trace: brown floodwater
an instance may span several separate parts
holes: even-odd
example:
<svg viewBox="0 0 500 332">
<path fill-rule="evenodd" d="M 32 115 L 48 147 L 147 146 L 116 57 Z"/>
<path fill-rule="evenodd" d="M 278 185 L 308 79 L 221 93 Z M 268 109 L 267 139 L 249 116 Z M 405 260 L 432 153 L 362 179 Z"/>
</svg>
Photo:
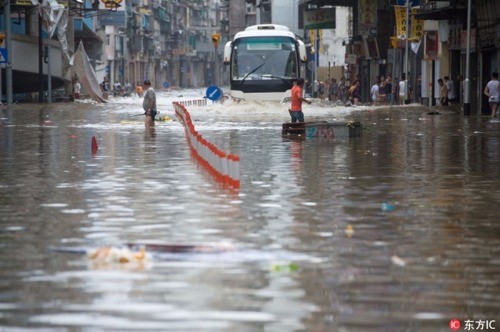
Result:
<svg viewBox="0 0 500 332">
<path fill-rule="evenodd" d="M 356 120 L 364 124 L 363 137 L 343 140 L 288 140 L 281 137 L 281 123 L 288 120 L 284 105 L 236 105 L 188 107 L 197 130 L 222 149 L 240 156 L 241 189 L 225 189 L 195 160 L 187 144 L 184 129 L 178 121 L 160 122 L 152 133 L 143 127 L 139 101 L 131 98 L 104 105 L 89 103 L 3 106 L 0 110 L 0 331 L 300 331 L 450 331 L 449 321 L 486 320 L 500 328 L 500 124 L 485 117 L 465 117 L 455 110 L 441 110 L 442 115 L 429 115 L 424 107 L 374 109 L 318 105 L 305 108 L 306 120 Z M 181 252 L 150 252 L 147 260 L 140 263 L 95 262 L 85 252 L 105 245 L 120 248 L 129 243 L 152 242 L 180 245 L 203 245 L 216 249 Z M 160 97 L 162 114 L 173 117 L 171 97 Z M 98 144 L 98 152 L 92 153 L 91 144 L 93 136 Z"/>
</svg>

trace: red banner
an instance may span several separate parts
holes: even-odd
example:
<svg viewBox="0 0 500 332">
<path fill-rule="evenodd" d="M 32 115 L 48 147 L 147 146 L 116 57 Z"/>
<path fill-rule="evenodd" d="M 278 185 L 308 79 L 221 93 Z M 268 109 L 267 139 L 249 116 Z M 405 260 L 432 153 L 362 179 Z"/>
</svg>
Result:
<svg viewBox="0 0 500 332">
<path fill-rule="evenodd" d="M 428 31 L 425 38 L 425 55 L 426 59 L 433 60 L 437 59 L 439 50 L 439 46 L 438 33 L 437 31 Z"/>
</svg>

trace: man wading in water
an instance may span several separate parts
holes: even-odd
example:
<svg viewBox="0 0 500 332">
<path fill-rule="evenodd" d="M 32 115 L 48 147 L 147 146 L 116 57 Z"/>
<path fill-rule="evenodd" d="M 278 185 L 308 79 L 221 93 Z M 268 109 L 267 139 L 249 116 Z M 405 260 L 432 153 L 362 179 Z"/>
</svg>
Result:
<svg viewBox="0 0 500 332">
<path fill-rule="evenodd" d="M 145 90 L 143 102 L 143 108 L 145 112 L 146 119 L 145 120 L 145 128 L 154 128 L 155 124 L 155 117 L 157 113 L 156 100 L 156 95 L 154 90 L 151 86 L 150 80 L 144 80 L 144 86 Z"/>
<path fill-rule="evenodd" d="M 311 105 L 311 102 L 302 97 L 302 88 L 304 84 L 304 78 L 298 78 L 296 82 L 293 86 L 291 92 L 291 106 L 289 110 L 289 115 L 290 113 L 292 123 L 299 122 L 304 122 L 304 115 L 302 111 L 302 103 L 303 101 Z"/>
</svg>

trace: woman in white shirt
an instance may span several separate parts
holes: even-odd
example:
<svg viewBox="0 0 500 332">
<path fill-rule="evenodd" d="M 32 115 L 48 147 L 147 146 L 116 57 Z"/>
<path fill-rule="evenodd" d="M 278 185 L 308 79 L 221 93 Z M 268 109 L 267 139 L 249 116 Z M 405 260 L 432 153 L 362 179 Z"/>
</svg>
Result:
<svg viewBox="0 0 500 332">
<path fill-rule="evenodd" d="M 379 90 L 380 92 L 379 86 L 377 81 L 376 81 L 371 88 L 371 92 L 372 106 L 375 106 L 379 98 Z"/>
<path fill-rule="evenodd" d="M 399 103 L 400 105 L 404 105 L 405 101 L 406 85 L 406 80 L 405 75 L 403 72 L 401 80 L 399 83 Z"/>
<path fill-rule="evenodd" d="M 500 91 L 498 78 L 498 74 L 499 73 L 495 72 L 492 75 L 492 79 L 488 82 L 484 90 L 484 93 L 488 98 L 489 103 L 492 114 L 492 117 L 495 118 L 497 113 L 498 105 L 500 102 Z"/>
</svg>

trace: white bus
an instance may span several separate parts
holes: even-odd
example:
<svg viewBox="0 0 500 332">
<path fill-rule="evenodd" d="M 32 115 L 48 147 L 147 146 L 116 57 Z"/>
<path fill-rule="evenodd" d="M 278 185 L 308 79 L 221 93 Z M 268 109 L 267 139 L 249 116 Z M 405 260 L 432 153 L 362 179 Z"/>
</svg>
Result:
<svg viewBox="0 0 500 332">
<path fill-rule="evenodd" d="M 270 24 L 262 24 L 248 27 L 243 31 L 238 32 L 232 41 L 226 43 L 224 50 L 224 63 L 230 66 L 230 96 L 236 100 L 285 101 L 290 95 L 293 80 L 299 77 L 304 77 L 305 67 L 300 65 L 307 61 L 305 44 L 285 26 Z"/>
</svg>

